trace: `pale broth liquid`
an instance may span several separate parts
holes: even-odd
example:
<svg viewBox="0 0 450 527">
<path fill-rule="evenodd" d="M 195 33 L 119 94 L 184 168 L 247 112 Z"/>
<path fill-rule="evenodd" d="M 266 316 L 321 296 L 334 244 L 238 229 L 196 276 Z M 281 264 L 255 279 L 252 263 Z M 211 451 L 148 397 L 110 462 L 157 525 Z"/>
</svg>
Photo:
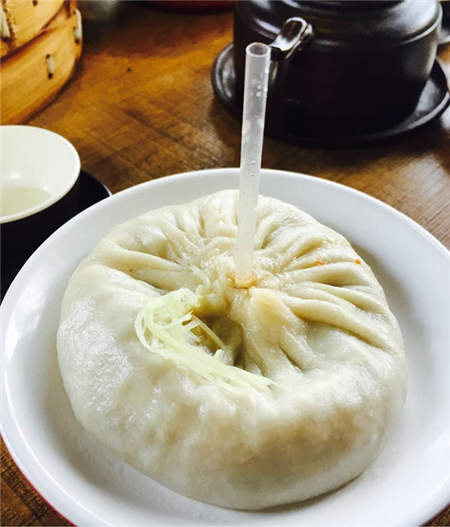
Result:
<svg viewBox="0 0 450 527">
<path fill-rule="evenodd" d="M 48 199 L 51 195 L 49 193 L 37 187 L 27 186 L 19 186 L 15 187 L 6 187 L 0 188 L 0 216 L 7 216 L 27 210 L 34 207 Z"/>
</svg>

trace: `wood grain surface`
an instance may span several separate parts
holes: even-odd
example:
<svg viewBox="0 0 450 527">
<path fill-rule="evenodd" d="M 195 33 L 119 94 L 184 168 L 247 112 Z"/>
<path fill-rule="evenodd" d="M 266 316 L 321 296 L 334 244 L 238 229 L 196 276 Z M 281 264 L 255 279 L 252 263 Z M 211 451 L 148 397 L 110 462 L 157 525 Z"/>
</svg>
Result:
<svg viewBox="0 0 450 527">
<path fill-rule="evenodd" d="M 55 101 L 28 123 L 50 129 L 67 137 L 79 151 L 83 168 L 98 177 L 115 192 L 141 182 L 184 171 L 215 167 L 239 166 L 240 126 L 214 98 L 210 82 L 211 66 L 218 52 L 232 40 L 232 12 L 192 15 L 152 10 L 140 4 L 126 3 L 118 19 L 109 25 L 85 27 L 84 54 L 74 77 Z M 290 146 L 267 138 L 264 148 L 263 166 L 312 174 L 356 188 L 382 200 L 408 215 L 450 248 L 450 109 L 440 120 L 408 137 L 399 138 L 386 144 L 342 150 Z M 70 525 L 42 499 L 21 474 L 2 443 L 1 464 L 1 499 L 2 525 Z M 450 509 L 448 507 L 426 525 L 450 525 Z M 450 46 L 439 53 L 450 77 Z"/>
</svg>

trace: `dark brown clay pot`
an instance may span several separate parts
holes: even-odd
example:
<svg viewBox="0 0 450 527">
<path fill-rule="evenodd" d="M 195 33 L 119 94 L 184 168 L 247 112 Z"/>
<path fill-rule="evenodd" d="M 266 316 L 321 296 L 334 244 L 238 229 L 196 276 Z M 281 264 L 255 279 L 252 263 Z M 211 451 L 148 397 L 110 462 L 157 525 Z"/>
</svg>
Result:
<svg viewBox="0 0 450 527">
<path fill-rule="evenodd" d="M 272 57 L 278 63 L 269 92 L 268 109 L 268 124 L 273 131 L 295 127 L 299 121 L 304 133 L 328 135 L 368 133 L 383 129 L 400 121 L 414 109 L 429 76 L 435 59 L 442 16 L 442 10 L 437 0 L 365 1 L 247 0 L 236 2 L 234 26 L 234 62 L 236 73 L 236 97 L 242 97 L 246 45 L 255 41 L 274 43 Z M 297 17 L 289 29 L 282 25 L 291 17 Z"/>
</svg>

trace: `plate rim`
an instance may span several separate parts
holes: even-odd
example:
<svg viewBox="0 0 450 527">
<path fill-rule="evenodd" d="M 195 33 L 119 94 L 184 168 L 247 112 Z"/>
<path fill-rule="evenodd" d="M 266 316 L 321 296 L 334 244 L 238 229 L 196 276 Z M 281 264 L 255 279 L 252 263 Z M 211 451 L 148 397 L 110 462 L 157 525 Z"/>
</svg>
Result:
<svg viewBox="0 0 450 527">
<path fill-rule="evenodd" d="M 25 263 L 11 284 L 0 307 L 0 327 L 5 328 L 9 320 L 9 315 L 13 309 L 16 290 L 20 290 L 21 283 L 26 280 L 26 276 L 34 261 L 56 237 L 63 236 L 68 226 L 78 221 L 80 217 L 90 215 L 93 211 L 102 207 L 107 208 L 114 202 L 123 199 L 122 196 L 140 193 L 144 188 L 164 185 L 169 181 L 175 181 L 187 178 L 200 178 L 211 175 L 216 177 L 226 175 L 239 175 L 240 168 L 224 167 L 182 172 L 153 180 L 146 181 L 123 190 L 105 199 L 98 202 L 76 215 L 63 225 L 48 238 L 42 244 L 30 257 Z M 50 487 L 43 489 L 35 483 L 41 479 L 30 471 L 24 459 L 26 455 L 19 453 L 12 440 L 5 428 L 6 415 L 2 412 L 0 419 L 0 432 L 7 448 L 18 468 L 32 487 L 49 505 L 70 522 L 82 523 L 74 518 L 80 518 L 80 511 L 87 513 L 90 521 L 96 521 L 104 525 L 110 525 L 105 519 L 97 517 L 93 511 L 85 507 L 76 499 L 66 492 L 55 482 Z M 348 192 L 381 208 L 391 215 L 404 222 L 430 244 L 434 250 L 450 264 L 450 251 L 434 236 L 422 226 L 405 214 L 384 202 L 366 193 L 343 184 L 316 176 L 290 171 L 266 168 L 261 170 L 262 178 L 280 176 L 290 178 L 314 180 L 315 184 L 329 186 L 344 192 Z M 428 507 L 421 509 L 421 513 L 412 510 L 411 516 L 407 519 L 408 523 L 421 524 L 428 521 L 447 507 L 450 496 L 450 477 L 439 495 L 429 500 Z M 2 377 L 1 388 L 1 407 L 8 410 L 8 417 L 13 423 L 16 428 L 16 432 L 21 436 L 21 431 L 11 410 L 11 406 L 7 401 L 5 383 L 6 369 L 4 365 L 7 353 L 4 349 L 0 363 Z M 22 436 L 23 446 L 27 449 L 26 454 L 34 456 L 29 450 L 26 439 Z M 56 496 L 56 501 L 60 502 L 61 496 L 65 496 L 64 506 L 54 505 Z M 232 525 L 241 525 L 240 520 Z M 65 512 L 59 512 L 62 507 Z M 4 330 L 1 335 L 6 335 Z"/>
</svg>

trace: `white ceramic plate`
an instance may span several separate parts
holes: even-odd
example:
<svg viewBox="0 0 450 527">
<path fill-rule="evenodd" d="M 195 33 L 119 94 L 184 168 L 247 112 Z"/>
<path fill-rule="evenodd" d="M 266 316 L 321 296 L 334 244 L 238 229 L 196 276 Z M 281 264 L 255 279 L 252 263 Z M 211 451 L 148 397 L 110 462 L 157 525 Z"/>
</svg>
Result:
<svg viewBox="0 0 450 527">
<path fill-rule="evenodd" d="M 426 521 L 450 501 L 450 323 L 450 259 L 448 251 L 426 231 L 399 212 L 368 196 L 332 182 L 298 174 L 268 170 L 263 171 L 262 193 L 293 203 L 345 235 L 371 265 L 385 289 L 390 304 L 398 319 L 404 335 L 410 372 L 409 393 L 400 423 L 379 458 L 363 475 L 335 492 L 303 504 L 256 513 L 228 510 L 200 503 L 174 493 L 122 463 L 87 437 L 74 418 L 60 381 L 55 358 L 55 333 L 57 329 L 60 303 L 67 280 L 79 262 L 112 226 L 158 206 L 183 202 L 220 189 L 238 187 L 238 169 L 216 169 L 184 174 L 133 187 L 95 205 L 68 222 L 48 239 L 29 260 L 16 278 L 4 300 L 2 315 L 2 396 L 1 426 L 4 439 L 18 465 L 33 485 L 59 512 L 78 525 L 202 525 L 221 524 L 250 526 L 256 524 L 283 526 L 314 525 L 378 526 L 419 524 Z"/>
</svg>

